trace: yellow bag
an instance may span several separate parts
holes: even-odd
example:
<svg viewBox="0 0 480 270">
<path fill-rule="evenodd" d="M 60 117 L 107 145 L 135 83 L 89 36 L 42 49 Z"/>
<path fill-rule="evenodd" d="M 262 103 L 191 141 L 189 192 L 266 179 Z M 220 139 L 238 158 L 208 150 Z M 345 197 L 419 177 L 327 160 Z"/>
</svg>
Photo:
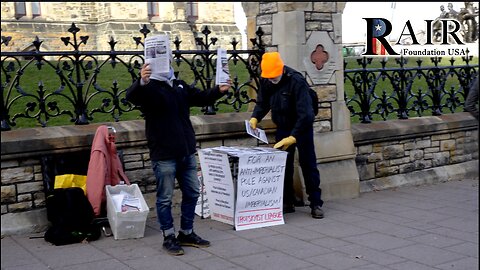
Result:
<svg viewBox="0 0 480 270">
<path fill-rule="evenodd" d="M 67 174 L 63 174 L 65 175 L 59 175 L 55 176 L 54 187 L 54 189 L 59 188 L 79 187 L 83 189 L 83 190 L 86 195 L 86 184 L 87 176 L 85 175 Z"/>
</svg>

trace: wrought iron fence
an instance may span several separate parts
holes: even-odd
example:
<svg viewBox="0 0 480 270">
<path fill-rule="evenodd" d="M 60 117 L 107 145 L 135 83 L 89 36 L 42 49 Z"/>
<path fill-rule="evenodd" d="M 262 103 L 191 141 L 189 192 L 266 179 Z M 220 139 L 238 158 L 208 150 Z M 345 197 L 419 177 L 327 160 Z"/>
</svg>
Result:
<svg viewBox="0 0 480 270">
<path fill-rule="evenodd" d="M 110 115 L 114 122 L 120 121 L 123 114 L 139 109 L 125 99 L 126 88 L 138 77 L 139 70 L 144 62 L 143 50 L 129 51 L 115 51 L 116 42 L 112 37 L 109 42 L 110 51 L 81 51 L 81 47 L 88 42 L 88 36 L 79 36 L 80 29 L 73 23 L 68 30 L 72 37 L 61 37 L 62 42 L 72 51 L 41 51 L 42 42 L 37 36 L 32 43 L 34 50 L 25 52 L 1 52 L 1 131 L 10 130 L 21 119 L 35 121 L 45 128 L 52 119 L 66 116 L 76 125 L 87 125 L 97 114 Z M 414 116 L 421 116 L 426 114 L 439 115 L 448 111 L 453 112 L 462 106 L 470 83 L 478 73 L 478 64 L 471 65 L 472 56 L 462 56 L 463 64 L 454 66 L 456 60 L 452 58 L 449 66 L 439 65 L 441 58 L 437 57 L 429 59 L 434 66 L 424 66 L 421 59 L 416 60 L 416 66 L 406 65 L 411 58 L 395 58 L 398 67 L 387 67 L 387 59 L 380 60 L 380 67 L 372 67 L 373 58 L 360 58 L 355 60 L 360 67 L 348 69 L 351 64 L 345 59 L 344 64 L 345 99 L 352 117 L 358 117 L 361 123 L 369 123 L 374 120 L 386 120 L 392 117 L 403 119 Z M 247 95 L 250 89 L 258 92 L 259 70 L 259 62 L 265 50 L 262 40 L 263 32 L 259 27 L 254 38 L 249 40 L 253 46 L 250 50 L 237 50 L 238 43 L 234 38 L 230 43 L 233 49 L 227 50 L 230 62 L 234 65 L 246 69 L 248 77 L 241 81 L 236 75 L 232 79 L 232 88 L 226 96 L 210 106 L 202 108 L 203 114 L 215 114 L 221 104 L 232 107 L 237 112 L 249 103 L 256 101 Z M 192 84 L 201 89 L 207 89 L 213 86 L 215 77 L 216 50 L 211 50 L 218 40 L 210 36 L 211 32 L 206 26 L 202 31 L 203 36 L 195 39 L 199 49 L 195 50 L 180 50 L 181 41 L 177 38 L 173 41 L 175 48 L 172 52 L 175 65 L 179 67 L 186 64 L 193 75 Z M 51 74 L 39 81 L 35 89 L 26 89 L 21 80 L 29 80 L 27 70 L 33 66 L 39 70 L 50 68 Z M 126 73 L 119 78 L 111 78 L 111 85 L 99 79 L 103 75 L 108 74 L 107 67 L 111 70 L 122 66 Z M 144 37 L 132 37 L 137 46 L 143 45 L 142 40 L 151 32 L 144 24 L 139 31 Z M 11 37 L 1 36 L 1 46 L 8 46 Z M 126 87 L 120 87 L 120 79 L 127 83 Z M 54 80 L 47 85 L 46 80 Z"/>
<path fill-rule="evenodd" d="M 123 113 L 139 109 L 125 99 L 126 88 L 119 88 L 118 79 L 130 78 L 129 84 L 138 78 L 139 70 L 144 62 L 144 50 L 132 51 L 115 51 L 116 42 L 112 37 L 109 42 L 110 51 L 82 51 L 82 45 L 86 44 L 89 36 L 79 36 L 80 29 L 73 23 L 68 30 L 72 37 L 61 37 L 63 44 L 73 50 L 67 51 L 41 51 L 42 42 L 37 36 L 32 43 L 34 50 L 23 52 L 1 52 L 1 131 L 7 131 L 16 125 L 18 119 L 26 119 L 37 122 L 43 127 L 47 126 L 48 122 L 55 117 L 66 116 L 77 125 L 89 124 L 95 114 L 110 114 L 114 121 L 119 121 Z M 239 112 L 244 105 L 256 101 L 248 96 L 249 89 L 257 90 L 259 75 L 259 60 L 263 54 L 265 46 L 262 42 L 263 30 L 259 27 L 254 38 L 250 39 L 254 49 L 246 50 L 237 49 L 239 42 L 234 39 L 230 43 L 233 49 L 227 50 L 228 60 L 235 66 L 241 62 L 248 72 L 248 78 L 241 82 L 237 76 L 232 77 L 232 88 L 225 97 L 210 106 L 202 108 L 203 114 L 215 114 L 220 104 L 232 106 L 235 111 Z M 210 37 L 211 31 L 205 26 L 201 36 L 195 38 L 198 50 L 180 50 L 181 41 L 176 37 L 174 41 L 173 60 L 177 67 L 187 64 L 194 75 L 192 85 L 204 90 L 212 87 L 215 82 L 216 50 L 211 49 L 217 42 L 218 38 Z M 25 78 L 27 69 L 33 65 L 39 70 L 47 68 L 53 71 L 49 77 L 55 77 L 54 89 L 46 88 L 43 80 L 39 80 L 37 89 L 25 89 L 20 82 L 30 78 Z M 113 69 L 123 66 L 126 70 L 123 78 L 113 78 L 110 86 L 100 82 L 99 77 L 108 65 Z M 12 37 L 1 36 L 1 46 L 8 46 Z M 144 39 L 151 31 L 144 25 L 139 31 Z M 137 46 L 144 45 L 141 37 L 132 37 Z M 12 110 L 15 106 L 20 109 Z"/>
<path fill-rule="evenodd" d="M 454 66 L 458 59 L 450 58 L 450 66 L 440 66 L 441 57 L 430 57 L 431 66 L 422 66 L 424 60 L 400 57 L 394 59 L 397 67 L 387 67 L 387 59 L 383 58 L 380 62 L 381 68 L 371 68 L 373 58 L 360 58 L 354 59 L 361 68 L 348 69 L 349 63 L 344 59 L 345 100 L 352 117 L 358 117 L 361 123 L 369 123 L 373 120 L 386 120 L 390 117 L 405 119 L 415 116 L 419 117 L 427 114 L 438 115 L 447 112 L 452 113 L 459 109 L 463 108 L 465 98 L 468 94 L 470 84 L 478 73 L 478 65 L 470 65 L 472 57 L 466 49 L 466 56 L 461 57 L 463 64 Z M 417 66 L 406 66 L 409 60 L 414 60 Z"/>
</svg>

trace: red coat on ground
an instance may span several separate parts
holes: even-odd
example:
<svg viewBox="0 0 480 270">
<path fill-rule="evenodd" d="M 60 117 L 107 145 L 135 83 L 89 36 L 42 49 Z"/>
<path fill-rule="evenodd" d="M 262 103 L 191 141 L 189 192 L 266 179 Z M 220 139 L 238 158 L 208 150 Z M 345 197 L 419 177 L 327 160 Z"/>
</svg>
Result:
<svg viewBox="0 0 480 270">
<path fill-rule="evenodd" d="M 102 214 L 102 210 L 106 209 L 106 197 L 105 186 L 108 185 L 114 186 L 118 184 L 123 180 L 126 184 L 130 184 L 128 178 L 125 174 L 120 160 L 117 153 L 115 143 L 115 134 L 109 134 L 108 127 L 105 125 L 100 125 L 97 129 L 93 140 L 87 174 L 87 182 L 86 184 L 87 196 L 94 210 L 95 216 L 99 216 Z"/>
</svg>

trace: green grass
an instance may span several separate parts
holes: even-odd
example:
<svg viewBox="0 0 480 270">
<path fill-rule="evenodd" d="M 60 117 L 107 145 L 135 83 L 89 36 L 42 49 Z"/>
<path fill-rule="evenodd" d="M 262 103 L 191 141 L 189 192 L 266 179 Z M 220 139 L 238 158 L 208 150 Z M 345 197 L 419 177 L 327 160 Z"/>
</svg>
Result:
<svg viewBox="0 0 480 270">
<path fill-rule="evenodd" d="M 460 83 L 457 76 L 448 76 L 444 86 L 444 89 L 448 91 L 457 92 L 456 96 L 459 100 L 460 104 L 463 104 L 464 100 L 462 95 L 463 89 L 460 88 Z M 377 96 L 381 96 L 385 92 L 386 96 L 392 95 L 393 91 L 393 87 L 391 81 L 386 78 L 384 79 L 380 78 L 377 82 L 374 91 Z M 424 76 L 414 78 L 411 88 L 411 93 L 418 94 L 420 90 L 422 94 L 427 93 L 429 88 Z M 361 69 L 362 67 L 357 61 L 355 57 L 346 57 L 347 69 Z M 381 62 L 382 58 L 373 58 L 372 62 L 366 67 L 369 69 L 378 69 L 382 68 Z M 345 92 L 348 97 L 353 97 L 355 94 L 354 89 L 350 81 L 348 79 L 345 83 Z M 426 111 L 420 112 L 410 111 L 408 117 L 412 117 L 432 115 L 431 109 Z M 418 67 L 417 58 L 408 58 L 404 67 L 409 68 Z M 421 67 L 433 67 L 434 65 L 430 59 L 431 58 L 422 58 Z M 445 107 L 441 113 L 451 113 L 464 111 L 461 105 L 451 110 Z M 395 58 L 391 57 L 388 61 L 386 65 L 387 68 L 393 67 L 400 68 L 400 65 L 395 62 Z M 442 58 L 438 65 L 440 67 L 451 66 L 450 58 Z M 478 70 L 478 57 L 474 57 L 468 65 L 473 66 Z M 457 57 L 453 65 L 458 66 L 467 64 Z M 398 118 L 396 112 L 386 115 L 387 120 Z M 356 112 L 360 111 L 358 103 L 351 103 L 348 105 L 352 105 Z M 373 115 L 373 121 L 381 121 L 384 119 L 379 115 Z M 352 123 L 356 123 L 360 122 L 360 118 L 357 116 L 352 116 Z M 372 111 L 380 102 L 377 100 L 372 103 L 370 107 Z M 443 104 L 447 104 L 448 95 L 445 95 L 440 102 Z M 412 108 L 414 100 L 410 99 L 407 105 L 407 108 Z M 393 104 L 394 108 L 398 107 L 395 101 L 391 99 L 390 100 Z M 431 105 L 431 101 L 428 97 L 427 100 L 428 104 Z M 374 72 L 377 75 L 381 72 Z M 392 74 L 391 70 L 388 74 Z"/>
<path fill-rule="evenodd" d="M 34 62 L 22 61 L 22 75 L 18 77 L 20 88 L 28 95 L 24 96 L 19 94 L 12 83 L 8 84 L 4 93 L 4 98 L 9 102 L 18 97 L 16 101 L 12 103 L 10 110 L 10 118 L 19 113 L 31 116 L 38 112 L 38 99 L 42 98 L 49 102 L 56 102 L 62 110 L 76 111 L 69 100 L 76 96 L 77 91 L 76 78 L 74 73 L 74 82 L 67 83 L 65 88 L 59 92 L 63 95 L 51 95 L 62 87 L 61 80 L 55 68 L 45 63 L 39 70 Z M 110 93 L 117 92 L 121 99 L 125 97 L 125 92 L 134 80 L 124 65 L 117 64 L 114 68 L 110 64 L 106 64 L 101 67 L 94 83 L 92 79 L 93 70 L 87 70 L 87 74 L 82 74 L 82 85 L 83 100 L 88 101 L 88 109 L 97 108 L 101 106 L 103 100 L 107 98 L 114 100 Z M 135 110 L 125 112 L 113 111 L 109 113 L 94 113 L 89 123 L 113 122 L 115 114 L 120 121 L 142 119 L 140 111 Z M 248 79 L 248 73 L 243 63 L 238 61 L 237 65 L 230 63 L 231 80 L 237 77 L 240 84 L 245 83 Z M 38 117 L 43 121 L 48 122 L 46 126 L 52 126 L 73 124 L 70 115 L 61 115 L 53 117 L 43 115 Z M 194 75 L 187 64 L 183 63 L 179 66 L 173 65 L 174 70 L 178 73 L 178 78 L 183 80 L 190 84 L 194 83 Z M 17 125 L 11 128 L 38 127 L 42 125 L 36 120 L 20 117 L 15 120 Z M 231 105 L 219 104 L 217 113 L 233 112 L 235 111 Z M 192 107 L 191 115 L 203 114 L 200 107 Z M 25 105 L 30 102 L 37 103 L 36 107 L 31 111 L 26 110 Z M 2 83 L 6 82 L 6 74 L 2 72 Z M 10 96 L 6 97 L 7 90 L 13 86 Z M 99 92 L 94 87 L 95 82 L 99 88 L 106 92 Z M 68 76 L 67 70 L 61 70 L 64 77 Z M 240 111 L 246 111 L 248 106 L 244 105 Z M 214 86 L 214 73 L 212 71 L 213 80 L 210 85 Z M 16 77 L 14 73 L 10 73 L 13 81 Z M 140 69 L 136 69 L 134 73 L 138 74 Z M 18 69 L 19 65 L 15 65 L 14 70 Z M 199 82 L 196 87 L 202 88 Z M 57 66 L 57 61 L 51 63 Z M 128 106 L 123 108 L 128 110 Z M 109 106 L 107 110 L 113 107 Z"/>
<path fill-rule="evenodd" d="M 68 99 L 76 94 L 76 82 L 71 83 L 61 92 L 63 96 L 50 94 L 60 89 L 61 82 L 54 68 L 45 63 L 39 70 L 33 60 L 25 69 L 20 77 L 19 84 L 25 93 L 38 97 L 43 96 L 47 102 L 57 102 L 62 110 L 75 111 Z M 87 71 L 87 75 L 82 77 L 84 99 L 89 101 L 88 109 L 100 107 L 105 98 L 113 98 L 107 93 L 112 93 L 115 81 L 117 92 L 122 99 L 125 95 L 125 91 L 131 84 L 133 79 L 125 66 L 118 64 L 113 68 L 110 64 L 106 64 L 101 67 L 96 79 L 98 86 L 107 91 L 99 92 L 93 88 L 93 81 L 91 81 L 93 69 Z M 141 115 L 138 110 L 124 112 L 114 111 L 107 113 L 94 113 L 90 123 L 113 122 L 115 114 L 120 121 L 142 119 Z M 10 118 L 19 113 L 33 115 L 38 109 L 38 100 L 33 97 L 23 96 L 13 103 L 10 112 Z M 237 77 L 240 84 L 247 82 L 249 75 L 244 65 L 240 61 L 236 65 L 230 63 L 231 79 Z M 54 117 L 38 116 L 43 121 L 48 121 L 47 126 L 52 126 L 73 124 L 69 115 L 62 115 Z M 179 78 L 191 84 L 194 80 L 194 75 L 189 66 L 183 63 L 179 66 L 173 65 L 175 71 L 179 72 Z M 16 125 L 12 129 L 32 127 L 37 127 L 41 125 L 34 119 L 17 118 Z M 383 90 L 389 95 L 393 91 L 389 80 L 379 80 L 374 92 L 380 96 Z M 414 92 L 421 90 L 425 93 L 428 89 L 424 77 L 416 80 L 412 88 Z M 448 79 L 444 89 L 454 88 L 458 91 L 459 81 L 454 77 Z M 20 96 L 14 88 L 9 97 L 6 96 L 7 91 L 11 85 L 6 85 L 4 92 L 4 98 L 10 103 L 15 97 Z M 347 57 L 347 69 L 361 68 L 355 58 Z M 234 112 L 232 105 L 220 104 L 217 113 Z M 381 68 L 381 58 L 374 58 L 367 68 Z M 354 95 L 353 86 L 347 81 L 345 85 L 345 93 L 350 97 Z M 24 107 L 28 102 L 37 103 L 37 107 L 29 113 Z M 406 67 L 417 67 L 416 58 L 409 58 Z M 438 66 L 451 66 L 449 59 L 443 57 Z M 433 66 L 429 58 L 423 58 L 422 67 Z M 387 67 L 399 67 L 392 57 L 387 63 Z M 191 115 L 203 114 L 197 106 L 191 109 Z M 478 57 L 474 57 L 469 64 L 478 68 Z M 3 85 L 6 80 L 6 74 L 2 70 L 1 77 Z M 393 113 L 388 115 L 387 119 L 396 119 L 397 115 Z M 454 65 L 465 65 L 458 57 Z M 240 111 L 246 112 L 249 105 L 242 105 Z M 360 122 L 358 117 L 352 117 L 352 123 Z M 375 116 L 373 121 L 383 120 L 380 116 Z M 62 69 L 62 75 L 67 76 L 68 72 Z M 40 90 L 40 82 L 43 86 L 43 94 Z M 463 106 L 454 111 L 463 111 Z M 464 98 L 458 95 L 462 103 Z M 429 111 L 423 115 L 432 115 Z M 140 71 L 135 69 L 135 75 Z M 122 109 L 129 109 L 123 105 Z M 23 61 L 22 65 L 28 62 Z M 371 107 L 376 106 L 375 102 Z M 111 109 L 111 105 L 106 109 Z M 408 115 L 412 117 L 417 115 Z M 200 88 L 199 84 L 195 85 Z M 14 69 L 18 68 L 18 64 Z M 56 62 L 51 62 L 56 65 Z"/>
</svg>

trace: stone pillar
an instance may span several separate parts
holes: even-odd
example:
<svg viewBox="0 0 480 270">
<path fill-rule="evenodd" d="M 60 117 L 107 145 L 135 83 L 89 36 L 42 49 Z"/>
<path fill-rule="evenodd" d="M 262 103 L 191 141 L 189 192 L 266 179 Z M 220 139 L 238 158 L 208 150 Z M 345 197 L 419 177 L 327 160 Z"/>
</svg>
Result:
<svg viewBox="0 0 480 270">
<path fill-rule="evenodd" d="M 251 48 L 251 43 L 248 43 L 249 40 L 256 37 L 255 33 L 257 29 L 256 21 L 256 17 L 258 13 L 259 3 L 257 2 L 242 2 L 242 6 L 244 10 L 247 20 L 246 31 L 247 29 L 247 48 Z"/>
<path fill-rule="evenodd" d="M 256 38 L 257 25 L 256 20 L 256 18 L 258 13 L 259 3 L 257 2 L 242 2 L 242 8 L 243 8 L 246 15 L 247 21 L 246 29 L 247 39 L 247 49 L 251 49 L 253 47 L 249 39 Z M 247 93 L 250 97 L 254 98 L 256 97 L 256 93 L 254 89 L 253 88 L 249 88 Z M 255 105 L 254 103 L 249 103 L 248 106 L 247 110 L 248 112 L 252 112 Z"/>
<path fill-rule="evenodd" d="M 318 165 L 321 176 L 321 186 L 324 200 L 339 198 L 353 198 L 359 196 L 359 177 L 355 162 L 356 151 L 354 145 L 350 127 L 350 115 L 344 100 L 343 69 L 342 41 L 341 36 L 341 23 L 342 13 L 346 4 L 335 2 L 260 2 L 258 10 L 256 24 L 266 29 L 265 42 L 267 46 L 267 51 L 279 51 L 286 65 L 291 67 L 304 74 L 311 87 L 319 94 L 320 108 L 315 123 L 315 143 Z"/>
</svg>

